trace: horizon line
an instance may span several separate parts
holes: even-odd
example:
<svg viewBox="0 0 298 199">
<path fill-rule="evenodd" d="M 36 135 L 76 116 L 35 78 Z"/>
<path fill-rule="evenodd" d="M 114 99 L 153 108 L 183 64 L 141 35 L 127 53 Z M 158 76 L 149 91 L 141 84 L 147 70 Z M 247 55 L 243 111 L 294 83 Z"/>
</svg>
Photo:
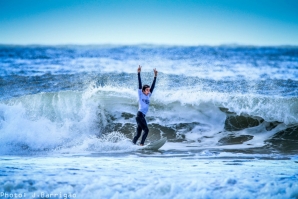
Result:
<svg viewBox="0 0 298 199">
<path fill-rule="evenodd" d="M 19 47 L 26 46 L 30 47 L 37 46 L 43 47 L 50 46 L 58 46 L 62 47 L 73 46 L 101 46 L 111 47 L 122 46 L 145 46 L 143 47 L 149 46 L 172 47 L 200 47 L 198 46 L 205 47 L 298 47 L 298 44 L 274 44 L 270 45 L 256 44 L 249 44 L 233 43 L 213 44 L 163 44 L 151 43 L 147 43 L 143 42 L 145 43 L 133 43 L 129 44 L 129 43 L 125 44 L 109 43 L 93 43 L 95 44 L 88 43 L 84 44 L 74 43 L 68 43 L 62 44 L 64 43 L 58 44 L 34 43 L 22 44 L 4 43 L 0 43 L 0 46 L 21 46 Z"/>
</svg>

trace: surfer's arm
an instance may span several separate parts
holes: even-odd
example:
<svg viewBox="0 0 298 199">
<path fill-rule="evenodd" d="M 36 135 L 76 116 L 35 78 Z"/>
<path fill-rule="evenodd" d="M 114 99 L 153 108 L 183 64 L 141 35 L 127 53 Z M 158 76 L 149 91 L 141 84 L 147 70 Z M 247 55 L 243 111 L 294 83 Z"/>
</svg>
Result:
<svg viewBox="0 0 298 199">
<path fill-rule="evenodd" d="M 150 88 L 150 93 L 152 93 L 154 89 L 157 76 L 157 72 L 158 73 L 156 69 L 154 69 L 154 76 L 155 74 L 154 79 Z"/>
<path fill-rule="evenodd" d="M 140 73 L 138 73 L 138 79 L 139 89 L 142 89 L 142 85 L 141 80 Z"/>
<path fill-rule="evenodd" d="M 142 86 L 140 74 L 141 70 L 141 66 L 139 64 L 138 73 L 138 79 L 139 89 L 142 89 Z"/>
</svg>

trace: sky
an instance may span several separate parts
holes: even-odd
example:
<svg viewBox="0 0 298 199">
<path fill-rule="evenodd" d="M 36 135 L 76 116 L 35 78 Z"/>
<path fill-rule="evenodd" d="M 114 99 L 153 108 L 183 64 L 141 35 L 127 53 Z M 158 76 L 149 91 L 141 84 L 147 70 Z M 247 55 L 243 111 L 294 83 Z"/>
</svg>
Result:
<svg viewBox="0 0 298 199">
<path fill-rule="evenodd" d="M 52 45 L 81 44 L 85 45 L 102 44 L 129 45 L 142 44 L 173 45 L 258 45 L 262 46 L 287 45 L 298 45 L 298 0 L 0 0 L 0 44 L 17 44 L 24 45 L 31 44 Z"/>
</svg>

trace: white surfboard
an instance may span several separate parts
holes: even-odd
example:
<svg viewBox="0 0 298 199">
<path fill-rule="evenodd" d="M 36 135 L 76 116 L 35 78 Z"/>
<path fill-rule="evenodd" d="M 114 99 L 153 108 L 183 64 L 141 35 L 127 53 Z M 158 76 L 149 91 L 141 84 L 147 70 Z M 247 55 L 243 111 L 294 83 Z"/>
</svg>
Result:
<svg viewBox="0 0 298 199">
<path fill-rule="evenodd" d="M 140 150 L 158 150 L 160 148 L 166 143 L 167 139 L 165 138 L 161 138 L 161 139 L 150 143 L 146 145 L 141 147 Z"/>
</svg>

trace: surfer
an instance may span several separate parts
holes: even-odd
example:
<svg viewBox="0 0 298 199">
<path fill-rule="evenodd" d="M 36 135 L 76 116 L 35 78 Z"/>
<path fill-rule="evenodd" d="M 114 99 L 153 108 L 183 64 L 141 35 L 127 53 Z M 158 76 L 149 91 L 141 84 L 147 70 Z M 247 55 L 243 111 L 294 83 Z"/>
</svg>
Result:
<svg viewBox="0 0 298 199">
<path fill-rule="evenodd" d="M 146 114 L 149 108 L 150 98 L 154 89 L 158 71 L 156 69 L 152 70 L 154 71 L 154 79 L 152 84 L 151 87 L 148 85 L 143 85 L 142 87 L 140 72 L 141 74 L 141 67 L 140 64 L 137 70 L 138 74 L 138 85 L 139 83 L 138 92 L 139 107 L 136 118 L 137 126 L 136 135 L 133 139 L 133 143 L 136 144 L 137 141 L 141 135 L 142 130 L 144 131 L 143 135 L 141 139 L 140 145 L 143 146 L 149 131 L 145 117 Z"/>
</svg>

